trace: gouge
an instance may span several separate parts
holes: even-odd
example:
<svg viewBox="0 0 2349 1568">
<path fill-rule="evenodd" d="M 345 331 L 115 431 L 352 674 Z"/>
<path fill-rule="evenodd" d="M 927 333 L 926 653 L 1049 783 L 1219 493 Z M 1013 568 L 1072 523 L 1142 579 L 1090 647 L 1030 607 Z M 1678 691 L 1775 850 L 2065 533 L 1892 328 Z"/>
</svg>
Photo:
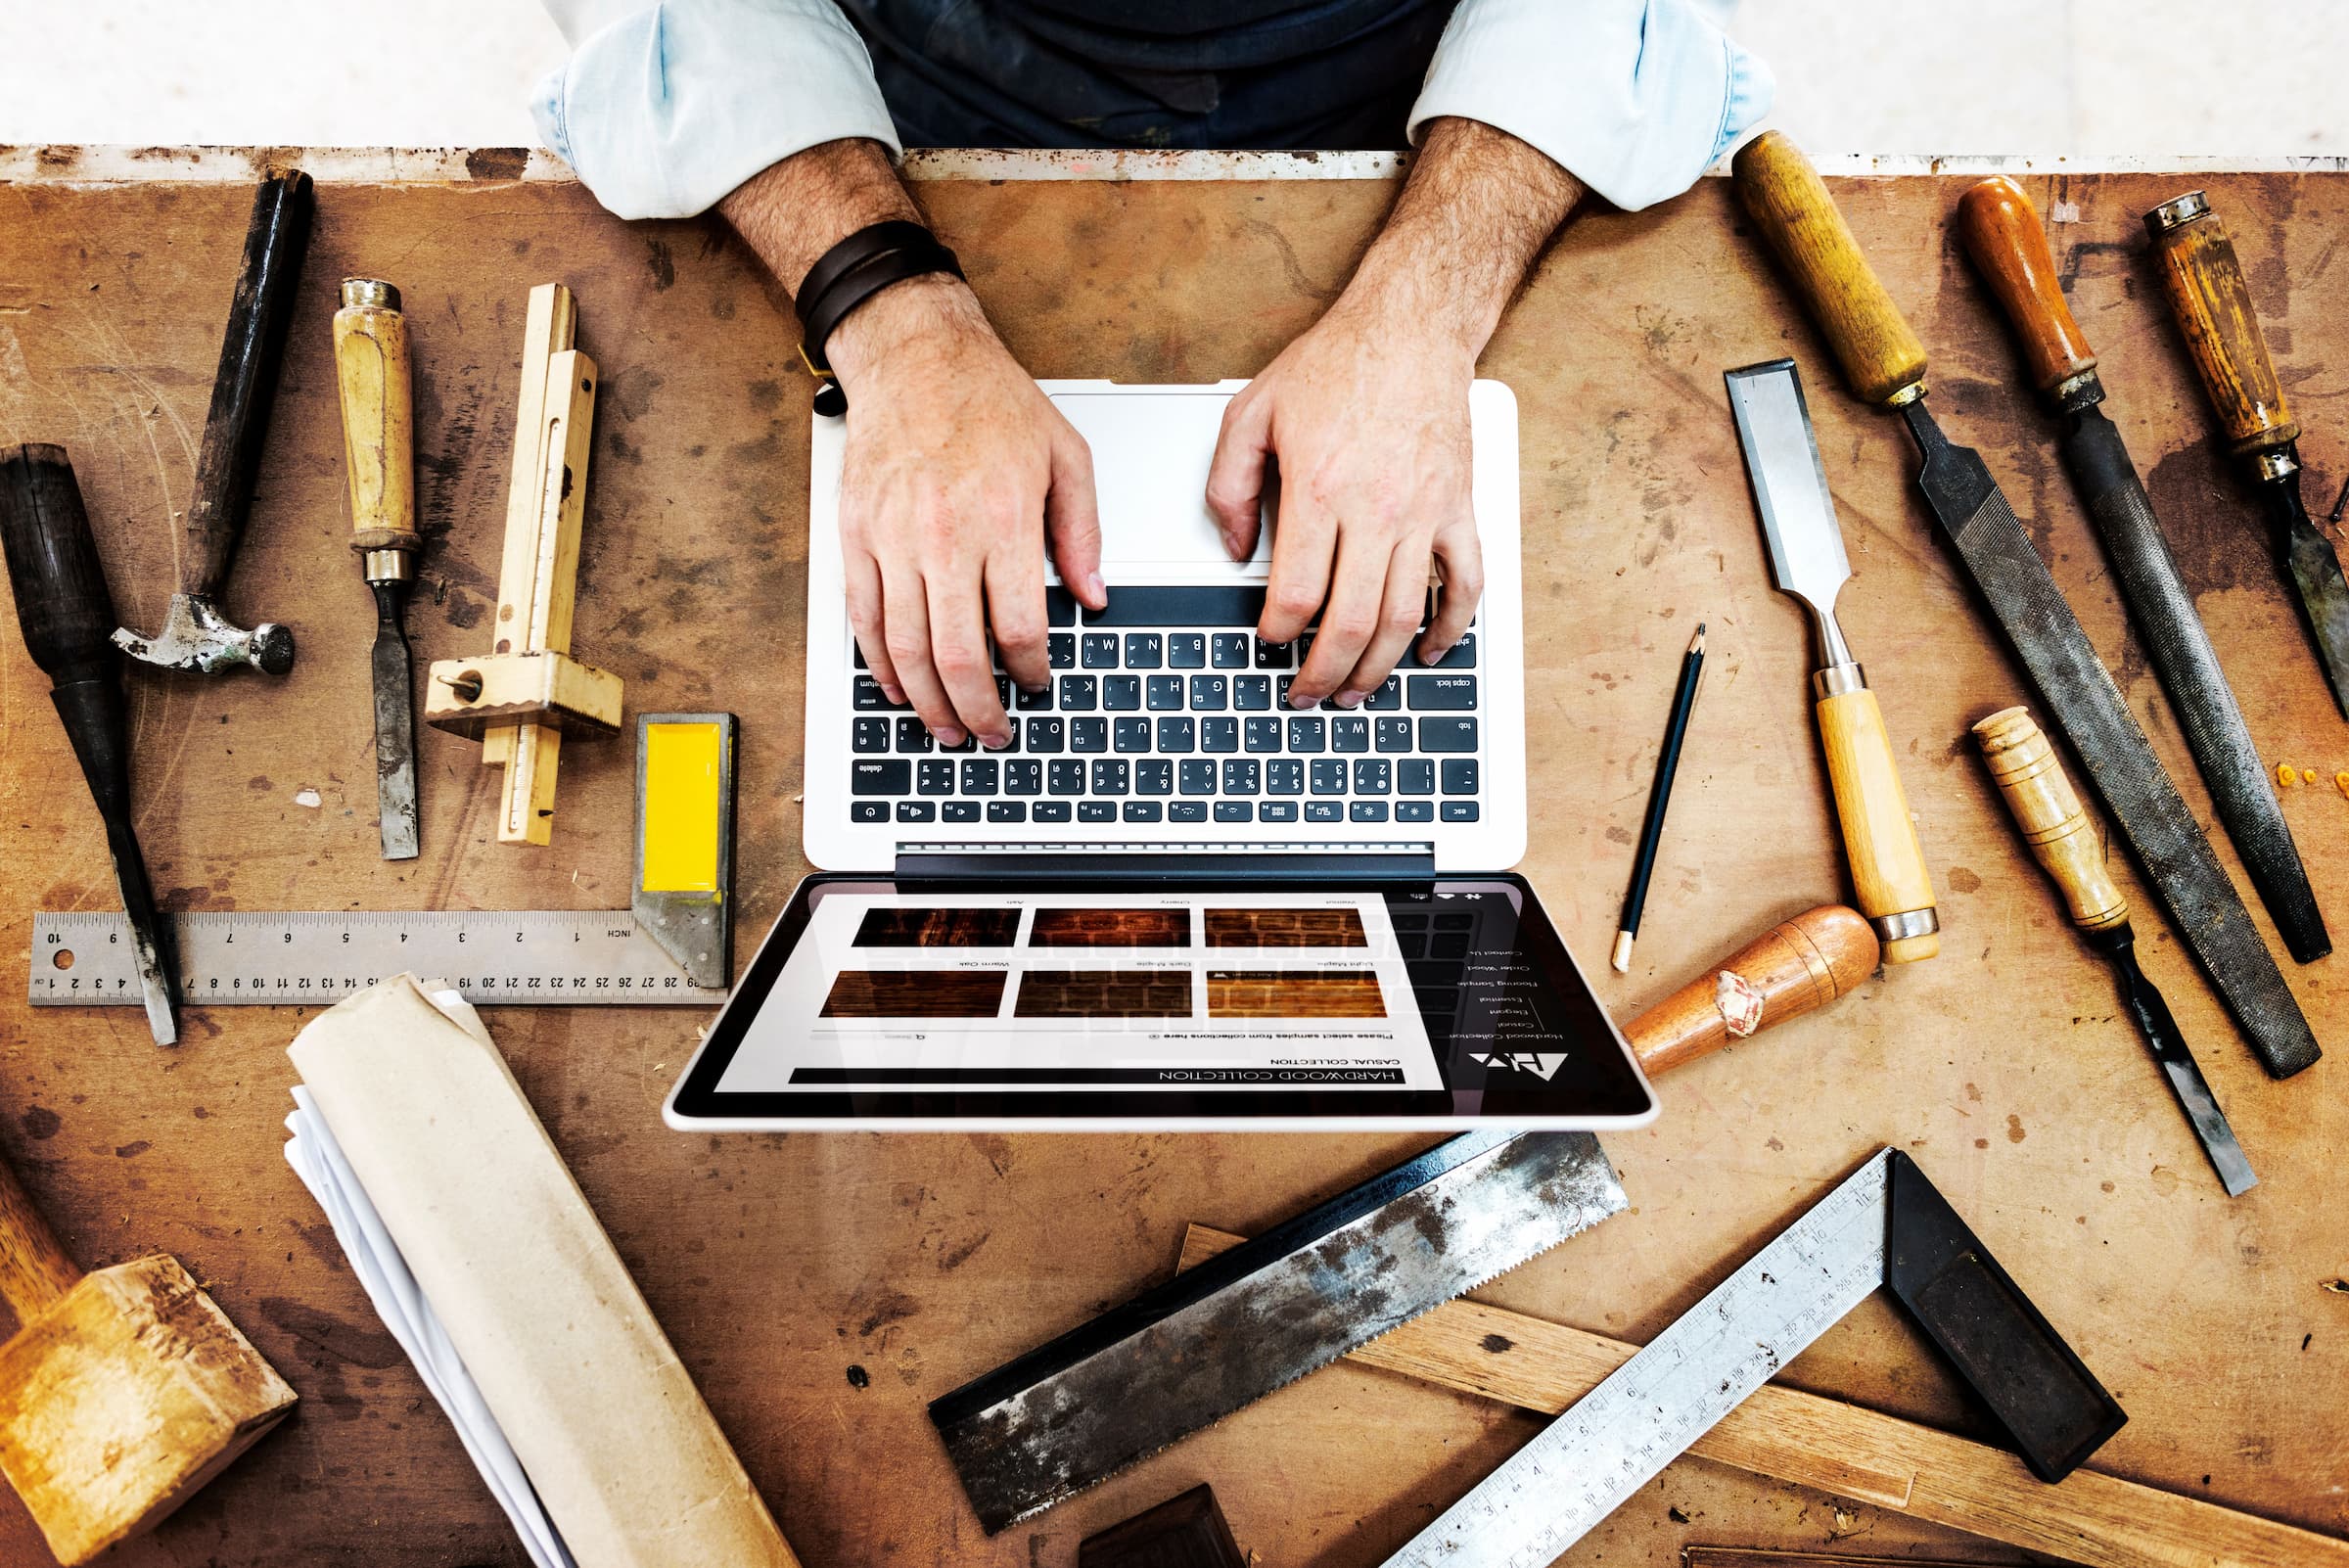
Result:
<svg viewBox="0 0 2349 1568">
<path fill-rule="evenodd" d="M 2083 502 L 2097 528 L 2126 604 L 2222 820 L 2294 960 L 2304 963 L 2326 956 L 2332 946 L 2279 800 L 2120 434 L 2100 406 L 2105 396 L 2096 359 L 2064 299 L 2038 212 L 2017 183 L 2002 175 L 1969 188 L 1958 206 L 1962 240 L 2016 329 L 2030 378 L 2064 422 L 2059 447 Z"/>
<path fill-rule="evenodd" d="M 1857 395 L 1899 412 L 1922 457 L 1918 488 L 1956 558 L 1992 613 L 2042 699 L 2087 765 L 2091 782 L 2132 847 L 2180 935 L 2193 951 L 2268 1071 L 2280 1078 L 2304 1070 L 2321 1055 L 2314 1034 L 2216 856 L 1979 454 L 1950 441 L 1925 406 L 1925 350 L 1872 271 L 1813 165 L 1785 136 L 1772 131 L 1745 145 L 1732 162 L 1740 198 L 1823 332 Z"/>
<path fill-rule="evenodd" d="M 1821 663 L 1812 679 L 1816 715 L 1860 907 L 1876 928 L 1888 965 L 1929 958 L 1940 950 L 1936 899 L 1877 699 L 1840 630 L 1833 608 L 1851 570 L 1795 364 L 1782 358 L 1727 372 L 1728 396 L 1763 525 L 1776 586 L 1803 601 L 1814 617 Z"/>
<path fill-rule="evenodd" d="M 2316 529 L 2304 506 L 2296 442 L 2301 428 L 2292 419 L 2231 238 L 2202 193 L 2196 190 L 2153 208 L 2144 219 L 2160 263 L 2164 286 L 2198 373 L 2223 427 L 2231 454 L 2244 461 L 2270 514 L 2279 556 L 2289 574 L 2337 704 L 2349 715 L 2349 585 L 2332 545 Z"/>
<path fill-rule="evenodd" d="M 2257 1179 L 2165 1002 L 2137 960 L 2127 902 L 2106 869 L 2100 836 L 2083 808 L 2054 751 L 2025 709 L 2010 707 L 1976 723 L 1972 730 L 1985 761 L 2016 824 L 2063 897 L 2071 919 L 2090 946 L 2111 960 L 2129 1008 L 2229 1196 L 2248 1190 Z"/>
<path fill-rule="evenodd" d="M 333 331 L 355 549 L 376 604 L 378 624 L 371 662 L 382 854 L 389 861 L 415 857 L 420 851 L 411 657 L 402 623 L 421 538 L 415 528 L 410 360 L 399 292 L 390 283 L 357 278 L 344 280 Z"/>
</svg>

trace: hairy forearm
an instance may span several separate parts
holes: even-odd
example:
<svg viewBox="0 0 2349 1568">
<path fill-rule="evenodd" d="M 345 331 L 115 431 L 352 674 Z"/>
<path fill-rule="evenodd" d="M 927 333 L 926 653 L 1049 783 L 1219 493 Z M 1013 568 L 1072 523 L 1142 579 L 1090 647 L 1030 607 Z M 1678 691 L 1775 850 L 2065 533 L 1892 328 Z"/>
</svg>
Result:
<svg viewBox="0 0 2349 1568">
<path fill-rule="evenodd" d="M 1385 320 L 1424 329 L 1474 353 L 1481 351 L 1541 249 L 1585 194 L 1582 184 L 1549 158 L 1513 136 L 1474 120 L 1446 116 L 1431 124 L 1397 206 L 1350 283 L 1341 303 L 1375 308 Z"/>
</svg>

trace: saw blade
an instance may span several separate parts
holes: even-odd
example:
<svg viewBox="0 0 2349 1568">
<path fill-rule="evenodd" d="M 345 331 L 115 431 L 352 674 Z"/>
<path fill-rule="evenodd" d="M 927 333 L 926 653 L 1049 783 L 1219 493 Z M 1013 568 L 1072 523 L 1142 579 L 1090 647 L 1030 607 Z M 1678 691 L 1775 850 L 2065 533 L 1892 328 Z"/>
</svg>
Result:
<svg viewBox="0 0 2349 1568">
<path fill-rule="evenodd" d="M 1455 1137 L 933 1402 L 928 1410 L 984 1527 L 990 1535 L 1108 1476 L 1537 1256 L 1626 1206 L 1628 1200 L 1595 1137 L 1586 1132 L 1477 1132 Z"/>
</svg>

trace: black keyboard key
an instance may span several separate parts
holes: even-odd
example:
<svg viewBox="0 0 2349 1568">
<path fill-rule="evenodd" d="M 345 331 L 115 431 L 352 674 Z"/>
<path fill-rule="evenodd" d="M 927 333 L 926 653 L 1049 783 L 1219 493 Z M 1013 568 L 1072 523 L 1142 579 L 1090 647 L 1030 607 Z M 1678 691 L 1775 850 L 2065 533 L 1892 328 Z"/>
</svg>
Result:
<svg viewBox="0 0 2349 1568">
<path fill-rule="evenodd" d="M 926 753 L 932 750 L 933 738 L 922 720 L 917 717 L 901 717 L 895 722 L 896 750 L 901 753 Z"/>
<path fill-rule="evenodd" d="M 1384 801 L 1358 801 L 1351 803 L 1351 820 L 1359 823 L 1388 821 L 1390 806 Z"/>
<path fill-rule="evenodd" d="M 1173 793 L 1173 762 L 1161 757 L 1138 760 L 1134 765 L 1134 786 L 1136 794 L 1147 796 L 1165 796 Z"/>
<path fill-rule="evenodd" d="M 901 823 L 926 823 L 933 820 L 936 812 L 935 802 L 924 800 L 901 800 L 897 803 L 896 820 Z"/>
<path fill-rule="evenodd" d="M 1079 753 L 1100 753 L 1108 750 L 1108 720 L 1097 716 L 1080 716 L 1070 720 L 1070 750 Z"/>
<path fill-rule="evenodd" d="M 1379 752 L 1389 754 L 1407 752 L 1412 745 L 1413 731 L 1409 718 L 1381 716 L 1374 722 L 1374 745 Z"/>
<path fill-rule="evenodd" d="M 1386 796 L 1390 791 L 1392 763 L 1387 760 L 1364 758 L 1354 762 L 1354 794 Z"/>
<path fill-rule="evenodd" d="M 1288 643 L 1269 643 L 1257 637 L 1254 641 L 1254 663 L 1257 669 L 1287 669 L 1291 668 L 1292 648 Z"/>
<path fill-rule="evenodd" d="M 987 802 L 987 818 L 990 823 L 999 824 L 1010 823 L 1022 823 L 1027 820 L 1028 803 L 1020 800 Z"/>
<path fill-rule="evenodd" d="M 1183 682 L 1181 677 L 1171 675 L 1152 675 L 1147 678 L 1147 708 L 1154 712 L 1180 712 L 1183 707 Z"/>
<path fill-rule="evenodd" d="M 1423 758 L 1409 758 L 1397 762 L 1397 793 L 1407 796 L 1426 796 L 1435 793 L 1435 764 L 1431 760 Z"/>
<path fill-rule="evenodd" d="M 1129 674 L 1102 676 L 1102 709 L 1112 712 L 1137 712 L 1141 706 L 1141 677 Z"/>
<path fill-rule="evenodd" d="M 1206 664 L 1205 636 L 1199 632 L 1170 634 L 1167 639 L 1168 668 L 1178 669 L 1204 669 Z"/>
<path fill-rule="evenodd" d="M 1125 796 L 1129 790 L 1130 766 L 1126 759 L 1097 759 L 1090 764 L 1091 793 L 1104 796 Z"/>
<path fill-rule="evenodd" d="M 852 752 L 856 754 L 885 753 L 889 751 L 891 727 L 887 719 L 859 717 L 853 720 L 852 735 Z"/>
<path fill-rule="evenodd" d="M 1251 717 L 1244 721 L 1244 748 L 1251 753 L 1275 753 L 1281 750 L 1282 721 L 1275 717 Z"/>
<path fill-rule="evenodd" d="M 1154 669 L 1162 667 L 1163 660 L 1163 639 L 1158 633 L 1128 633 L 1124 639 L 1126 668 L 1136 669 Z"/>
<path fill-rule="evenodd" d="M 1473 759 L 1447 759 L 1442 765 L 1443 793 L 1449 796 L 1473 795 L 1479 792 L 1480 784 L 1478 762 Z"/>
<path fill-rule="evenodd" d="M 951 746 L 941 745 L 937 747 L 940 752 L 953 754 L 968 754 L 980 750 L 976 736 L 967 732 L 962 740 Z M 1013 732 L 1016 739 L 1016 725 Z"/>
<path fill-rule="evenodd" d="M 1362 705 L 1363 710 L 1371 712 L 1386 712 L 1400 709 L 1402 705 L 1402 685 L 1400 677 L 1390 674 L 1379 687 L 1367 695 Z"/>
<path fill-rule="evenodd" d="M 1220 675 L 1193 675 L 1189 681 L 1189 701 L 1191 709 L 1198 712 L 1221 712 L 1227 705 L 1228 689 L 1227 678 Z"/>
<path fill-rule="evenodd" d="M 1253 625 L 1262 619 L 1266 591 L 1261 587 L 1206 585 L 1130 585 L 1112 588 L 1106 611 L 1084 613 L 1085 625 L 1176 627 L 1202 625 Z"/>
<path fill-rule="evenodd" d="M 1369 750 L 1369 720 L 1362 716 L 1350 715 L 1333 717 L 1330 722 L 1331 751 L 1343 754 L 1360 754 Z"/>
<path fill-rule="evenodd" d="M 1141 717 L 1120 717 L 1114 723 L 1114 749 L 1121 754 L 1145 753 L 1151 749 L 1151 720 Z"/>
<path fill-rule="evenodd" d="M 869 668 L 863 651 L 860 645 L 852 637 L 851 647 L 853 668 L 859 671 Z"/>
<path fill-rule="evenodd" d="M 1004 792 L 1016 796 L 1033 796 L 1040 793 L 1042 785 L 1041 761 L 1031 758 L 1006 761 L 1004 771 Z"/>
<path fill-rule="evenodd" d="M 999 704 L 1004 708 L 1007 713 L 1012 711 L 1014 699 L 1012 684 L 1008 674 L 997 673 L 994 677 L 994 684 Z"/>
<path fill-rule="evenodd" d="M 1077 638 L 1073 632 L 1051 632 L 1047 638 L 1048 665 L 1052 669 L 1067 669 L 1076 668 L 1077 652 Z"/>
<path fill-rule="evenodd" d="M 1156 823 L 1162 820 L 1163 810 L 1161 804 L 1155 801 L 1127 801 L 1123 807 L 1123 819 L 1128 823 Z"/>
<path fill-rule="evenodd" d="M 1436 934 L 1429 943 L 1429 954 L 1432 958 L 1451 961 L 1463 960 L 1469 955 L 1471 939 L 1466 932 L 1449 932 Z"/>
<path fill-rule="evenodd" d="M 1250 660 L 1250 635 L 1245 633 L 1215 633 L 1211 639 L 1211 662 L 1214 668 L 1221 669 L 1248 669 Z"/>
<path fill-rule="evenodd" d="M 1082 667 L 1088 669 L 1117 669 L 1119 664 L 1119 639 L 1115 634 L 1099 633 L 1085 633 L 1082 639 Z"/>
<path fill-rule="evenodd" d="M 932 797 L 954 794 L 955 761 L 944 759 L 927 759 L 917 764 L 917 794 Z"/>
<path fill-rule="evenodd" d="M 988 758 L 966 760 L 960 763 L 961 794 L 982 796 L 995 794 L 999 786 L 1000 764 L 995 759 Z"/>
<path fill-rule="evenodd" d="M 904 795 L 911 791 L 911 761 L 893 758 L 889 760 L 858 760 L 852 762 L 852 793 L 855 796 Z"/>
<path fill-rule="evenodd" d="M 1216 793 L 1217 765 L 1213 761 L 1204 759 L 1185 759 L 1179 762 L 1178 786 L 1181 793 L 1187 796 L 1212 795 Z"/>
<path fill-rule="evenodd" d="M 1061 752 L 1065 745 L 1065 721 L 1057 717 L 1035 717 L 1027 720 L 1026 749 L 1032 753 L 1055 754 Z"/>
<path fill-rule="evenodd" d="M 1448 800 L 1442 803 L 1442 820 L 1449 822 L 1473 822 L 1479 820 L 1479 803 L 1475 801 L 1455 801 Z"/>
<path fill-rule="evenodd" d="M 1168 817 L 1170 822 L 1191 824 L 1206 822 L 1208 815 L 1208 802 L 1192 800 L 1169 803 Z"/>
<path fill-rule="evenodd" d="M 1261 764 L 1255 759 L 1229 759 L 1222 762 L 1222 792 L 1227 795 L 1239 795 L 1252 796 L 1260 792 Z"/>
<path fill-rule="evenodd" d="M 1459 753 L 1476 751 L 1478 744 L 1478 721 L 1473 718 L 1452 718 L 1429 717 L 1419 719 L 1419 750 L 1428 753 Z"/>
<path fill-rule="evenodd" d="M 1246 823 L 1252 821 L 1254 816 L 1254 803 L 1247 801 L 1221 800 L 1215 803 L 1214 817 L 1218 823 Z"/>
<path fill-rule="evenodd" d="M 1434 803 L 1426 800 L 1403 800 L 1395 805 L 1395 819 L 1399 822 L 1423 823 L 1434 819 Z"/>
<path fill-rule="evenodd" d="M 1473 675 L 1415 675 L 1409 678 L 1409 707 L 1415 711 L 1466 711 L 1475 709 L 1478 701 L 1477 677 Z"/>
<path fill-rule="evenodd" d="M 1063 758 L 1050 761 L 1047 771 L 1047 790 L 1053 796 L 1075 796 L 1083 794 L 1085 789 L 1086 765 L 1082 761 L 1071 758 Z"/>
<path fill-rule="evenodd" d="M 1016 711 L 1025 713 L 1034 712 L 1051 712 L 1055 706 L 1052 686 L 1048 683 L 1033 690 L 1022 688 L 1016 693 Z"/>
<path fill-rule="evenodd" d="M 1191 753 L 1195 748 L 1195 721 L 1188 717 L 1175 718 L 1162 718 L 1157 721 L 1156 750 L 1161 753 L 1175 755 Z"/>
<path fill-rule="evenodd" d="M 1079 606 L 1073 595 L 1066 588 L 1047 585 L 1045 589 L 1047 623 L 1051 626 L 1071 626 L 1076 623 Z"/>
<path fill-rule="evenodd" d="M 1117 805 L 1113 801 L 1088 799 L 1078 803 L 1077 812 L 1078 820 L 1086 823 L 1103 823 L 1114 822 L 1117 818 Z"/>
<path fill-rule="evenodd" d="M 1066 823 L 1072 819 L 1072 804 L 1065 800 L 1049 800 L 1036 802 L 1033 808 L 1033 819 L 1037 822 Z"/>
<path fill-rule="evenodd" d="M 1199 719 L 1201 751 L 1212 754 L 1224 754 L 1236 752 L 1239 748 L 1239 721 L 1231 716 L 1210 716 Z"/>
<path fill-rule="evenodd" d="M 1273 758 L 1266 762 L 1266 792 L 1274 795 L 1298 795 L 1304 792 L 1304 761 L 1294 758 Z"/>
<path fill-rule="evenodd" d="M 1259 805 L 1259 820 L 1267 823 L 1294 823 L 1298 818 L 1298 806 L 1295 801 L 1265 801 Z"/>
<path fill-rule="evenodd" d="M 1271 705 L 1271 678 L 1265 675 L 1242 675 L 1231 678 L 1232 705 L 1235 710 L 1260 712 L 1268 710 Z"/>
<path fill-rule="evenodd" d="M 852 802 L 851 812 L 852 822 L 858 824 L 887 823 L 891 818 L 891 805 L 886 801 L 862 800 Z"/>
<path fill-rule="evenodd" d="M 942 819 L 947 823 L 976 823 L 982 818 L 981 802 L 966 800 L 949 800 L 942 803 Z"/>
<path fill-rule="evenodd" d="M 1341 795 L 1347 792 L 1348 764 L 1340 759 L 1316 759 L 1311 763 L 1310 774 L 1311 792 L 1315 795 Z"/>
<path fill-rule="evenodd" d="M 1477 663 L 1477 639 L 1475 633 L 1463 634 L 1459 642 L 1431 667 L 1423 667 L 1444 669 L 1473 669 Z"/>
<path fill-rule="evenodd" d="M 1063 675 L 1059 682 L 1059 705 L 1063 712 L 1093 712 L 1097 705 L 1098 677 L 1090 675 Z"/>
<path fill-rule="evenodd" d="M 1322 752 L 1326 745 L 1326 720 L 1319 717 L 1295 717 L 1288 720 L 1288 750 L 1293 753 L 1310 754 Z"/>
<path fill-rule="evenodd" d="M 868 675 L 856 676 L 852 686 L 852 708 L 857 711 L 908 711 L 911 705 L 905 702 L 890 703 L 878 682 Z"/>
<path fill-rule="evenodd" d="M 1305 816 L 1308 823 L 1335 823 L 1343 820 L 1343 804 L 1335 801 L 1315 800 L 1305 803 Z"/>
</svg>

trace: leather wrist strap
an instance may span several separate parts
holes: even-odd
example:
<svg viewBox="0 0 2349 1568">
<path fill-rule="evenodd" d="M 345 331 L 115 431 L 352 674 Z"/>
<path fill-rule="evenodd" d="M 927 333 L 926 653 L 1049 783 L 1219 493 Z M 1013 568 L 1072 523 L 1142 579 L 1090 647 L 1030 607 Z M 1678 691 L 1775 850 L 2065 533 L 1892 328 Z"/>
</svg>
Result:
<svg viewBox="0 0 2349 1568">
<path fill-rule="evenodd" d="M 924 226 L 905 220 L 893 220 L 857 230 L 827 251 L 809 270 L 794 300 L 804 329 L 803 355 L 812 373 L 829 379 L 832 374 L 825 351 L 831 334 L 852 311 L 884 288 L 906 279 L 940 271 L 963 277 L 958 258 Z"/>
</svg>

